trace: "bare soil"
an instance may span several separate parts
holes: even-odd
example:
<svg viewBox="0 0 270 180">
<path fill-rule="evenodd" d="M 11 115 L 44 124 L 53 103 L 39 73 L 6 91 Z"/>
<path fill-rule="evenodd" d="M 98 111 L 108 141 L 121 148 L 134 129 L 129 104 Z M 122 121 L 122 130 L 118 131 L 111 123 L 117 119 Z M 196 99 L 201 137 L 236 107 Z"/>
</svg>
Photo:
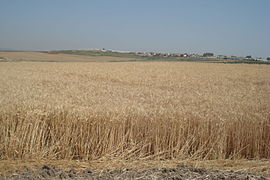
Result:
<svg viewBox="0 0 270 180">
<path fill-rule="evenodd" d="M 174 168 L 165 168 L 141 169 L 126 169 L 124 168 L 120 169 L 96 171 L 91 169 L 84 169 L 80 170 L 70 169 L 60 169 L 59 167 L 48 165 L 43 165 L 34 170 L 29 169 L 27 168 L 22 171 L 15 172 L 7 176 L 0 176 L 0 180 L 5 180 L 9 179 L 14 180 L 25 180 L 62 179 L 76 179 L 80 180 L 91 179 L 120 179 L 118 180 L 127 179 L 167 179 L 180 180 L 185 179 L 208 180 L 220 180 L 218 179 L 231 180 L 235 179 L 244 180 L 266 180 L 270 178 L 265 177 L 257 175 L 244 171 L 231 171 L 213 170 L 209 170 L 201 168 L 195 168 L 191 166 L 179 165 Z"/>
</svg>

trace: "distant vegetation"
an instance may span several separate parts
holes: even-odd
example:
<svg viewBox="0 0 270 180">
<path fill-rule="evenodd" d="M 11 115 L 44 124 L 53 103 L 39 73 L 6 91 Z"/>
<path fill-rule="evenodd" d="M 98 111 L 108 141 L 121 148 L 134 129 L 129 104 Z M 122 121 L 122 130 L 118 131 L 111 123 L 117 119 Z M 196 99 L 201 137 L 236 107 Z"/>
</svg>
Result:
<svg viewBox="0 0 270 180">
<path fill-rule="evenodd" d="M 220 63 L 241 64 L 270 64 L 270 62 L 261 61 L 249 60 L 245 59 L 239 60 L 236 59 L 234 60 L 227 58 L 225 59 L 213 58 L 213 53 L 204 53 L 205 57 L 181 57 L 167 56 L 169 57 L 163 56 L 145 56 L 139 55 L 133 52 L 119 52 L 111 51 L 91 50 L 62 50 L 60 51 L 50 51 L 49 53 L 57 54 L 59 53 L 76 55 L 95 56 L 105 56 L 118 57 L 133 58 L 133 60 L 122 60 L 125 61 L 175 61 L 184 61 L 191 62 L 189 61 L 196 62 L 209 62 Z M 111 62 L 119 62 L 121 61 L 116 61 L 112 60 Z"/>
<path fill-rule="evenodd" d="M 52 51 L 49 53 L 58 53 L 71 54 L 78 55 L 95 56 L 104 56 L 121 57 L 136 58 L 140 57 L 138 56 L 134 53 L 124 53 L 108 51 L 92 50 L 86 51 L 88 50 L 63 50 L 61 51 Z"/>
<path fill-rule="evenodd" d="M 239 61 L 240 60 L 236 61 L 225 61 L 222 63 L 229 64 L 263 64 L 270 65 L 270 62 L 265 61 L 261 61 L 249 60 L 243 60 Z"/>
</svg>

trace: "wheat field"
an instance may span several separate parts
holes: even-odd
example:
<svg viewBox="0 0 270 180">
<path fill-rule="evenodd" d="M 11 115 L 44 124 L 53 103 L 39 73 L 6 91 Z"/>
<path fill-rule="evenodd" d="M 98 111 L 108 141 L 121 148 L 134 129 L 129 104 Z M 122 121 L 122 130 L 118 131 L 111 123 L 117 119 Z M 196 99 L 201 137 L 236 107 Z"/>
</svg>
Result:
<svg viewBox="0 0 270 180">
<path fill-rule="evenodd" d="M 133 160 L 140 159 L 153 159 L 157 160 L 168 159 L 197 159 L 201 160 L 222 159 L 259 159 L 270 158 L 270 66 L 264 65 L 248 65 L 172 62 L 80 63 L 12 62 L 2 62 L 0 66 L 0 160 L 19 159 L 38 159 L 65 160 L 78 159 L 82 160 L 115 159 Z"/>
</svg>

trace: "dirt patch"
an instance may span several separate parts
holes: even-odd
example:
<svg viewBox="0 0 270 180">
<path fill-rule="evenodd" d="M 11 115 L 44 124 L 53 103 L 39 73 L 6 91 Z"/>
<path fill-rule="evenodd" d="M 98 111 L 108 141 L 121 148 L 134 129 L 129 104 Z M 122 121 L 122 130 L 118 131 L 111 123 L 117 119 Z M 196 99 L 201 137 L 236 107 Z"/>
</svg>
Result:
<svg viewBox="0 0 270 180">
<path fill-rule="evenodd" d="M 120 61 L 125 61 L 132 60 L 132 58 L 119 57 L 101 56 L 87 56 L 79 55 L 59 54 L 51 54 L 47 52 L 42 52 L 24 51 L 0 51 L 0 57 L 9 61 L 34 61 L 41 62 L 39 61 L 49 62 L 101 62 Z"/>
<path fill-rule="evenodd" d="M 191 166 L 179 165 L 174 168 L 156 168 L 144 170 L 145 169 L 124 169 L 126 168 L 112 170 L 108 170 L 98 171 L 90 169 L 74 170 L 76 169 L 60 169 L 59 167 L 48 165 L 44 165 L 33 170 L 27 168 L 22 171 L 15 172 L 10 175 L 6 176 L 0 176 L 0 180 L 6 180 L 10 179 L 15 180 L 27 180 L 50 179 L 76 179 L 80 180 L 91 179 L 120 179 L 118 180 L 127 179 L 172 179 L 176 180 L 189 179 L 205 180 L 209 179 L 220 179 L 231 180 L 235 179 L 244 180 L 266 180 L 270 179 L 266 177 L 260 176 L 244 171 L 229 171 L 213 170 L 209 170 L 201 168 L 195 168 Z"/>
</svg>

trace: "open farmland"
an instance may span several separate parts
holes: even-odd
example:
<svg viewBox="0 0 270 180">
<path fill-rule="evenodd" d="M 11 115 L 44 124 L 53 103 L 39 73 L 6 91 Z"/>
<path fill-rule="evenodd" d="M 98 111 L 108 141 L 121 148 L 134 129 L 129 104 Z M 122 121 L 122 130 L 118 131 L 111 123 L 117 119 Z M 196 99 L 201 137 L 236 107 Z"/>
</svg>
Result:
<svg viewBox="0 0 270 180">
<path fill-rule="evenodd" d="M 218 64 L 187 62 L 136 62 L 102 63 L 74 63 L 64 62 L 60 63 L 48 62 L 41 63 L 33 62 L 1 62 L 0 70 L 0 160 L 45 160 L 112 160 L 169 160 L 173 159 L 184 160 L 252 159 L 257 160 L 270 159 L 270 66 L 265 65 L 229 64 Z"/>
<path fill-rule="evenodd" d="M 36 62 L 34 61 L 41 62 L 99 62 L 120 61 L 127 61 L 132 60 L 132 58 L 126 57 L 122 57 L 102 56 L 95 57 L 93 56 L 83 56 L 74 54 L 52 53 L 45 51 L 37 52 L 39 51 L 0 51 L 0 61 L 1 63 L 1 59 L 8 61 L 31 61 Z"/>
</svg>

